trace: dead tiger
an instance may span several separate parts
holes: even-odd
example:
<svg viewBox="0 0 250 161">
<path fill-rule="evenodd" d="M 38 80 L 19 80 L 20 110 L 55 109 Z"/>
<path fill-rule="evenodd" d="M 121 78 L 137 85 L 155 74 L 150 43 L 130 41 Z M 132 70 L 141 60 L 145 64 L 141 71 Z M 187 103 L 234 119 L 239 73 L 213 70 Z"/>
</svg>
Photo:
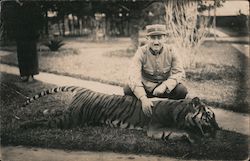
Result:
<svg viewBox="0 0 250 161">
<path fill-rule="evenodd" d="M 213 136 L 219 127 L 216 121 L 214 112 L 196 97 L 192 99 L 174 100 L 162 100 L 154 101 L 153 113 L 151 117 L 147 117 L 143 112 L 141 106 L 141 102 L 136 97 L 116 95 L 111 95 L 95 92 L 85 88 L 70 86 L 64 86 L 47 90 L 40 93 L 29 99 L 24 103 L 23 107 L 27 105 L 41 97 L 58 92 L 76 92 L 68 108 L 61 116 L 45 120 L 26 121 L 20 127 L 25 128 L 44 127 L 51 128 L 70 128 L 78 126 L 97 126 L 107 125 L 111 127 L 115 127 L 133 129 L 142 129 L 146 130 L 149 137 L 166 140 L 171 139 L 175 140 L 186 139 L 190 142 L 194 141 L 190 136 L 190 134 L 200 136 Z"/>
</svg>

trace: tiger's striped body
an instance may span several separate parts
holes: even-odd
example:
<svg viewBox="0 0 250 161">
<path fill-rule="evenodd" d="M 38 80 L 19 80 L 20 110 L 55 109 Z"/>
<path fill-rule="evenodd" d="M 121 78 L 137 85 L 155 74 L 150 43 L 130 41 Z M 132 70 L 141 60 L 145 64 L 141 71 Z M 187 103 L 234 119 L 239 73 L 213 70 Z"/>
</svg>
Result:
<svg viewBox="0 0 250 161">
<path fill-rule="evenodd" d="M 32 102 L 34 100 L 46 95 L 62 91 L 67 91 L 76 92 L 69 107 L 63 115 L 57 118 L 54 118 L 50 120 L 32 121 L 27 122 L 22 126 L 27 127 L 43 126 L 48 127 L 69 128 L 79 126 L 86 126 L 107 125 L 113 127 L 137 129 L 143 129 L 147 130 L 149 136 L 156 138 L 171 138 L 169 134 L 173 136 L 171 129 L 177 129 L 181 131 L 183 130 L 192 129 L 191 127 L 196 127 L 196 123 L 195 119 L 191 118 L 195 115 L 199 115 L 198 103 L 188 99 L 184 100 L 163 100 L 155 101 L 154 104 L 153 113 L 151 118 L 147 117 L 143 112 L 141 106 L 141 102 L 135 97 L 130 96 L 110 95 L 95 92 L 84 88 L 74 87 L 61 87 L 43 92 L 26 101 L 25 106 Z M 218 126 L 214 118 L 210 119 L 214 121 L 214 126 Z M 206 132 L 201 130 L 203 134 Z M 201 122 L 199 119 L 197 122 Z"/>
</svg>

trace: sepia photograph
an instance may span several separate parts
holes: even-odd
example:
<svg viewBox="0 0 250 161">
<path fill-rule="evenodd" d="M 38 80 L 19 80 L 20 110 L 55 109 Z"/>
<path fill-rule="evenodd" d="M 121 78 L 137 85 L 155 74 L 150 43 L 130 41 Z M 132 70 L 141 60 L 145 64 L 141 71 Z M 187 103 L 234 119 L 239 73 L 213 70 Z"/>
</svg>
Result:
<svg viewBox="0 0 250 161">
<path fill-rule="evenodd" d="M 249 160 L 250 130 L 249 112 L 250 100 L 250 57 L 249 53 L 250 29 L 250 4 L 248 0 L 0 0 L 0 157 L 0 161 L 175 161 L 184 160 L 197 161 L 218 160 L 222 161 L 233 160 L 241 161 Z"/>
</svg>

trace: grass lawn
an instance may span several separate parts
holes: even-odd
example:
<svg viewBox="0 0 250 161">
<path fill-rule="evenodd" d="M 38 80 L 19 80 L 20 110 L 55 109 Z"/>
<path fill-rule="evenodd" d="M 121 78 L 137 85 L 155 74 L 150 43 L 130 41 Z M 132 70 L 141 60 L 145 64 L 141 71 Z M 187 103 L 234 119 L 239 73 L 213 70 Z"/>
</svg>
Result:
<svg viewBox="0 0 250 161">
<path fill-rule="evenodd" d="M 238 133 L 225 130 L 218 131 L 215 138 L 202 139 L 201 141 L 191 145 L 185 142 L 179 142 L 169 141 L 165 143 L 161 141 L 148 138 L 145 132 L 141 131 L 124 129 L 116 129 L 104 127 L 90 127 L 76 128 L 67 130 L 53 129 L 43 129 L 39 128 L 35 129 L 19 129 L 18 124 L 26 120 L 31 120 L 40 118 L 53 117 L 52 115 L 44 116 L 42 112 L 46 109 L 56 109 L 57 111 L 61 111 L 66 108 L 72 96 L 71 94 L 65 93 L 57 94 L 42 98 L 35 102 L 24 108 L 19 107 L 26 99 L 27 95 L 29 97 L 42 90 L 42 89 L 54 87 L 53 85 L 47 84 L 37 81 L 30 84 L 22 83 L 19 81 L 17 76 L 6 74 L 1 74 L 1 82 L 0 86 L 1 94 L 0 110 L 1 126 L 1 145 L 21 145 L 48 148 L 55 148 L 76 150 L 99 151 L 109 151 L 125 153 L 146 154 L 151 154 L 175 157 L 181 159 L 201 159 L 224 160 L 242 160 L 248 158 L 248 141 L 249 137 Z M 19 116 L 19 121 L 14 117 Z M 57 113 L 54 115 L 59 115 L 62 113 Z"/>
<path fill-rule="evenodd" d="M 232 110 L 238 112 L 248 112 L 246 97 L 245 85 L 246 59 L 239 51 L 232 47 L 230 43 L 224 43 L 220 44 L 212 41 L 203 44 L 196 57 L 196 62 L 194 67 L 186 69 L 187 80 L 184 82 L 189 91 L 189 97 L 198 96 L 210 105 L 221 108 Z M 126 83 L 129 63 L 134 53 L 128 50 L 129 45 L 129 41 L 119 39 L 103 43 L 82 41 L 82 39 L 68 39 L 64 41 L 67 44 L 57 52 L 51 52 L 43 46 L 40 47 L 39 56 L 39 64 L 41 71 L 50 72 L 65 75 L 112 84 L 122 86 Z M 16 54 L 14 49 L 11 55 L 1 57 L 1 62 L 17 65 Z M 184 57 L 184 61 L 190 58 Z"/>
</svg>

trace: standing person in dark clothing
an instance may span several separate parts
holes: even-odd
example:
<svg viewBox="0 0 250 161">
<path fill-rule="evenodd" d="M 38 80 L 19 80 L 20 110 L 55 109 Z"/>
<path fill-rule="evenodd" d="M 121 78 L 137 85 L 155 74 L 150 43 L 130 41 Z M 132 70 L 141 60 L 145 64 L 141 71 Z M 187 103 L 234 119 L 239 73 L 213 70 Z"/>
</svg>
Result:
<svg viewBox="0 0 250 161">
<path fill-rule="evenodd" d="M 17 40 L 17 53 L 18 63 L 21 79 L 23 81 L 25 81 L 30 82 L 34 80 L 34 75 L 39 74 L 38 65 L 37 46 L 36 42 L 33 40 Z"/>
<path fill-rule="evenodd" d="M 39 37 L 39 29 L 42 25 L 41 26 L 42 18 L 41 13 L 38 6 L 35 2 L 22 2 L 18 1 L 17 5 L 16 16 L 17 16 L 16 27 L 15 31 L 16 33 L 17 53 L 18 63 L 21 79 L 21 80 L 26 82 L 30 82 L 34 80 L 34 75 L 35 75 L 39 74 L 38 63 L 37 45 L 37 41 Z"/>
</svg>

